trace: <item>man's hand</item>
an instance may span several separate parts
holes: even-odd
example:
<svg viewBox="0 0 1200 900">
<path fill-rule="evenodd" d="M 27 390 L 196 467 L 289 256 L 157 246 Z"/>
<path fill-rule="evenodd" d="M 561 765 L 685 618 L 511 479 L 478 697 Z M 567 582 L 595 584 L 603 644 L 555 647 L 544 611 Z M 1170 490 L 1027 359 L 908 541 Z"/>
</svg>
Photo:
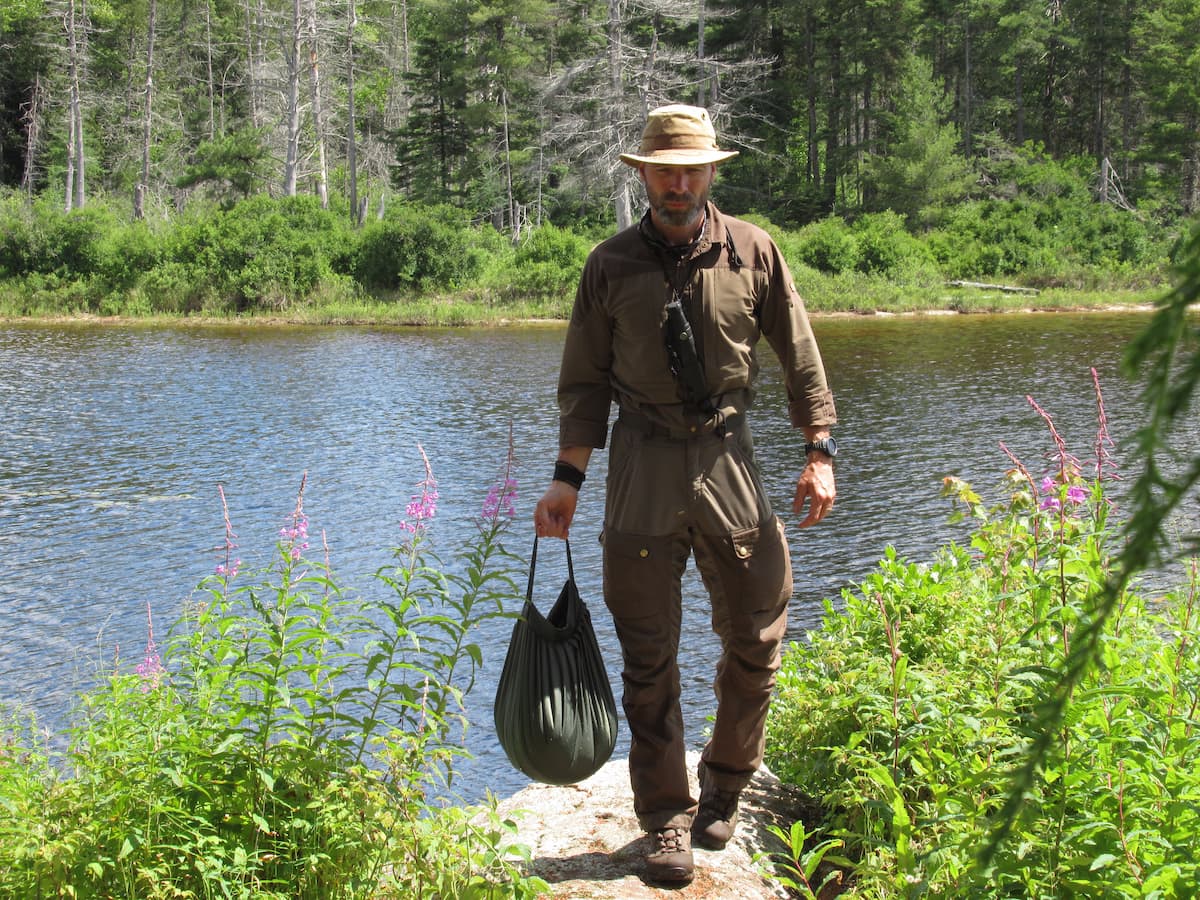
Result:
<svg viewBox="0 0 1200 900">
<path fill-rule="evenodd" d="M 799 527 L 804 528 L 818 523 L 832 510 L 836 496 L 835 480 L 832 461 L 819 452 L 810 455 L 807 466 L 798 478 L 793 505 L 794 514 L 800 515 L 806 502 L 808 503 L 808 512 L 804 519 L 799 523 Z"/>
<path fill-rule="evenodd" d="M 573 519 L 578 499 L 578 490 L 563 482 L 553 480 L 549 487 L 537 504 L 534 514 L 535 533 L 540 537 L 568 538 L 569 527 Z"/>
</svg>

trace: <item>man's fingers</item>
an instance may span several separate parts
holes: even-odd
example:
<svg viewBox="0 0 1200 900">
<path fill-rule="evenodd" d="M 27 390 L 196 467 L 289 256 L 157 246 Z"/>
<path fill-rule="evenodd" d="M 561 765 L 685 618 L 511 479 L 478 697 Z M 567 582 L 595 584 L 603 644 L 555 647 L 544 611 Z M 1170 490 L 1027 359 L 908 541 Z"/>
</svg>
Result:
<svg viewBox="0 0 1200 900">
<path fill-rule="evenodd" d="M 805 528 L 820 522 L 832 509 L 836 495 L 831 476 L 826 478 L 809 467 L 798 479 L 794 499 L 793 510 L 796 515 L 803 514 L 806 501 L 808 505 L 807 514 L 800 522 L 798 527 Z"/>
</svg>

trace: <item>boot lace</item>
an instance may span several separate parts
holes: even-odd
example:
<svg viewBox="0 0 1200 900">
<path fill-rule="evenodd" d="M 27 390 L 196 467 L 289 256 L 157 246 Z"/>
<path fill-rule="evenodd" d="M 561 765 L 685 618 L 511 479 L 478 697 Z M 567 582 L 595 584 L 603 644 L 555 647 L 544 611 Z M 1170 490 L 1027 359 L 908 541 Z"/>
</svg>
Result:
<svg viewBox="0 0 1200 900">
<path fill-rule="evenodd" d="M 688 849 L 685 843 L 685 832 L 681 829 L 669 827 L 655 832 L 658 852 L 664 854 L 684 852 Z"/>
</svg>

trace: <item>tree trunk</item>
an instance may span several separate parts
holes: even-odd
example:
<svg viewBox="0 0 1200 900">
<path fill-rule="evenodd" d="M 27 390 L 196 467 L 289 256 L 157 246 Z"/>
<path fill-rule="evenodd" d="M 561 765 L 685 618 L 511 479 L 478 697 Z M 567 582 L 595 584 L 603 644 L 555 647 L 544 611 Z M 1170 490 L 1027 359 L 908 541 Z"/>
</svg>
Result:
<svg viewBox="0 0 1200 900">
<path fill-rule="evenodd" d="M 963 125 L 962 129 L 964 154 L 969 158 L 972 154 L 973 150 L 972 96 L 973 92 L 972 51 L 972 40 L 970 10 L 970 0 L 964 6 L 963 19 L 964 62 L 963 91 Z"/>
<path fill-rule="evenodd" d="M 621 51 L 622 35 L 621 0 L 608 0 L 607 34 L 609 61 L 609 85 L 610 89 L 609 112 L 610 147 L 619 148 L 622 144 L 623 135 L 620 125 L 625 105 L 623 100 Z M 627 168 L 623 163 L 616 163 L 614 170 L 614 210 L 618 232 L 632 225 L 632 212 L 629 191 L 629 178 L 623 170 Z"/>
<path fill-rule="evenodd" d="M 517 206 L 514 195 L 512 171 L 507 92 L 506 88 L 501 88 L 503 158 L 508 216 L 512 242 L 516 243 L 520 237 L 520 225 L 517 214 Z"/>
<path fill-rule="evenodd" d="M 1181 161 L 1182 168 L 1181 189 L 1181 205 L 1185 214 L 1190 216 L 1200 208 L 1200 141 L 1193 137 Z M 1186 125 L 1186 133 L 1195 136 L 1200 125 L 1195 114 L 1189 115 Z"/>
<path fill-rule="evenodd" d="M 32 203 L 34 191 L 34 180 L 35 162 L 40 149 L 41 118 L 44 101 L 44 91 L 40 79 L 40 75 L 35 73 L 30 99 L 24 110 L 22 117 L 26 130 L 26 148 L 20 189 L 26 196 L 27 202 Z"/>
<path fill-rule="evenodd" d="M 262 0 L 246 0 L 246 33 L 249 104 L 251 124 L 255 127 L 261 127 L 265 120 L 265 106 L 262 96 L 262 84 L 266 53 L 263 42 L 266 31 L 265 12 Z"/>
<path fill-rule="evenodd" d="M 140 220 L 145 218 L 145 200 L 149 185 L 152 130 L 154 51 L 156 32 L 157 0 L 149 0 L 148 9 L 147 32 L 146 69 L 143 105 L 143 131 L 141 177 L 134 193 L 133 212 L 134 219 Z"/>
<path fill-rule="evenodd" d="M 319 65 L 316 0 L 309 0 L 307 23 L 309 39 L 309 70 L 312 108 L 311 112 L 318 156 L 317 189 L 322 209 L 328 209 L 328 176 L 326 154 L 326 139 L 321 90 L 321 83 Z"/>
<path fill-rule="evenodd" d="M 815 190 L 820 182 L 820 160 L 818 102 L 819 104 L 819 88 L 816 61 L 815 33 L 817 25 L 815 16 L 811 8 L 806 11 L 805 42 L 806 59 L 805 63 L 807 114 L 807 169 L 806 176 L 810 186 Z"/>
<path fill-rule="evenodd" d="M 286 143 L 283 180 L 283 192 L 285 196 L 296 196 L 297 186 L 299 158 L 300 108 L 300 63 L 301 31 L 303 20 L 301 0 L 293 0 L 291 26 L 288 41 L 284 48 L 287 66 L 286 135 Z"/>
<path fill-rule="evenodd" d="M 1098 19 L 1096 32 L 1102 44 L 1096 56 L 1097 72 L 1095 78 L 1095 105 L 1092 147 L 1094 156 L 1099 160 L 1103 160 L 1107 163 L 1108 149 L 1106 137 L 1107 124 L 1106 85 L 1107 72 L 1106 68 L 1107 42 L 1104 3 L 1097 4 L 1097 15 Z"/>
<path fill-rule="evenodd" d="M 84 207 L 85 189 L 84 144 L 82 122 L 82 106 L 80 92 L 80 70 L 82 63 L 82 17 L 74 0 L 68 0 L 65 22 L 68 60 L 68 116 L 69 120 L 65 195 L 65 210 Z"/>
<path fill-rule="evenodd" d="M 834 36 L 830 48 L 830 80 L 834 93 L 829 102 L 824 171 L 822 191 L 824 208 L 823 213 L 832 213 L 836 207 L 837 188 L 841 172 L 841 161 L 842 153 L 839 145 L 841 126 L 840 115 L 843 104 L 841 62 L 841 47 L 838 39 Z"/>
<path fill-rule="evenodd" d="M 205 0 L 204 8 L 205 20 L 205 51 L 206 73 L 206 87 L 208 102 L 208 141 L 215 140 L 217 129 L 216 122 L 215 79 L 213 65 L 212 16 L 211 0 Z"/>
<path fill-rule="evenodd" d="M 357 159 L 355 93 L 355 73 L 354 40 L 356 25 L 356 0 L 348 0 L 347 5 L 347 157 L 349 206 L 352 224 L 360 225 L 357 177 Z"/>
<path fill-rule="evenodd" d="M 1023 61 L 1019 59 L 1015 61 L 1014 80 L 1014 87 L 1016 110 L 1015 135 L 1015 146 L 1022 146 L 1025 141 L 1025 106 L 1023 86 Z"/>
</svg>

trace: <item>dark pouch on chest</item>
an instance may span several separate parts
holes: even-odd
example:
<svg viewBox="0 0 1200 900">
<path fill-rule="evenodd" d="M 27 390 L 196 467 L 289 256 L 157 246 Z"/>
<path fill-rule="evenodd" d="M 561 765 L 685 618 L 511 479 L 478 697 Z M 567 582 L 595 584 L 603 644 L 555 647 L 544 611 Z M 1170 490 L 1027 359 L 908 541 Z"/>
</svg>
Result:
<svg viewBox="0 0 1200 900">
<path fill-rule="evenodd" d="M 588 610 L 579 595 L 573 573 L 569 544 L 566 544 L 569 576 L 549 614 L 543 616 L 532 600 L 538 545 L 535 537 L 526 598 L 520 619 L 515 624 L 495 697 L 494 720 L 499 741 L 513 766 L 535 781 L 548 784 L 572 784 L 597 772 L 611 756 L 616 741 L 617 721 L 615 701 Z"/>
<path fill-rule="evenodd" d="M 691 327 L 677 295 L 666 305 L 665 338 L 672 372 L 680 388 L 681 399 L 709 413 L 713 404 L 707 386 L 707 381 Z"/>
</svg>

